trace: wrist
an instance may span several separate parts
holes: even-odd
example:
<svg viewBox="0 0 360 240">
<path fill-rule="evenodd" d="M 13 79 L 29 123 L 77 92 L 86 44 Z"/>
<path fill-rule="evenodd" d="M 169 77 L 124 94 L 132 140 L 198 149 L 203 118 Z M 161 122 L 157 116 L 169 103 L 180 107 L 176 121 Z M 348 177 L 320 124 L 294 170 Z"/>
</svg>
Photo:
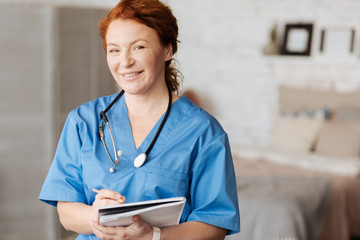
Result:
<svg viewBox="0 0 360 240">
<path fill-rule="evenodd" d="M 153 226 L 152 227 L 153 231 L 153 235 L 152 240 L 160 240 L 161 231 L 159 227 Z"/>
</svg>

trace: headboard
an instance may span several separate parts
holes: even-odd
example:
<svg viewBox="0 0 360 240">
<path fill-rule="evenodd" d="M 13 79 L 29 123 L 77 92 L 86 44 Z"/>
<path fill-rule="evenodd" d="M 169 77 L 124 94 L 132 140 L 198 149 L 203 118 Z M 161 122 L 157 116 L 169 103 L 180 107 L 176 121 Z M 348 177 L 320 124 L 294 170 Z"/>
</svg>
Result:
<svg viewBox="0 0 360 240">
<path fill-rule="evenodd" d="M 310 110 L 318 108 L 328 108 L 334 110 L 340 107 L 348 107 L 360 109 L 360 90 L 352 92 L 335 92 L 334 90 L 326 91 L 309 89 L 301 88 L 297 88 L 285 86 L 281 86 L 279 89 L 279 110 L 288 110 L 292 111 L 297 110 L 301 111 L 306 110 Z"/>
</svg>

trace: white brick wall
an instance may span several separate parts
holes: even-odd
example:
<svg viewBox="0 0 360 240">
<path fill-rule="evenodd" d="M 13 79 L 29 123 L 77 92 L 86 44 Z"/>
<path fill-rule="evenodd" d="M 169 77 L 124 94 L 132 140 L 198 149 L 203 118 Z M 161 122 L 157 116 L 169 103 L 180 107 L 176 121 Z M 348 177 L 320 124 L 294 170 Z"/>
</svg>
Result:
<svg viewBox="0 0 360 240">
<path fill-rule="evenodd" d="M 181 42 L 178 55 L 180 67 L 185 77 L 184 88 L 195 88 L 204 99 L 209 100 L 209 111 L 219 119 L 231 136 L 232 141 L 236 143 L 264 144 L 268 139 L 271 115 L 276 107 L 272 106 L 276 101 L 276 83 L 293 84 L 299 86 L 319 85 L 325 87 L 338 86 L 342 89 L 350 89 L 358 87 L 359 83 L 358 59 L 349 66 L 333 61 L 323 64 L 305 59 L 294 61 L 268 59 L 261 55 L 261 49 L 267 43 L 269 30 L 276 21 L 281 27 L 284 22 L 291 21 L 313 21 L 316 25 L 314 35 L 318 34 L 320 27 L 324 25 L 339 24 L 358 27 L 360 20 L 360 2 L 356 0 L 309 0 L 305 1 L 289 0 L 252 1 L 244 0 L 227 0 L 223 1 L 207 0 L 167 0 L 166 2 L 172 7 L 179 21 Z M 108 7 L 113 6 L 118 1 L 112 0 L 74 0 L 2 0 L 1 3 L 29 3 L 77 6 Z M 318 47 L 318 39 L 314 39 L 313 48 Z M 360 43 L 358 36 L 356 43 Z"/>
<path fill-rule="evenodd" d="M 226 0 L 222 1 L 208 0 L 164 0 L 172 7 L 179 22 L 181 43 L 177 57 L 180 62 L 179 66 L 185 76 L 184 89 L 191 88 L 195 89 L 208 103 L 207 109 L 218 118 L 230 136 L 232 143 L 251 144 L 264 144 L 268 141 L 271 125 L 271 120 L 276 109 L 277 90 L 277 84 L 287 84 L 304 87 L 309 86 L 324 88 L 337 87 L 342 90 L 351 90 L 359 87 L 359 58 L 349 64 L 336 59 L 325 61 L 316 58 L 319 44 L 319 33 L 321 27 L 334 25 L 353 26 L 359 29 L 360 19 L 360 1 L 356 0 L 252 0 Z M 280 30 L 284 23 L 302 21 L 315 23 L 313 49 L 314 57 L 297 59 L 265 57 L 261 54 L 261 50 L 268 40 L 269 32 L 274 23 L 278 23 Z M 11 4 L 22 3 L 39 3 L 53 5 L 86 6 L 107 8 L 116 4 L 118 0 L 0 0 Z M 358 36 L 355 44 L 360 45 Z"/>
<path fill-rule="evenodd" d="M 184 88 L 192 88 L 198 91 L 204 98 L 209 100 L 210 110 L 220 121 L 229 134 L 232 143 L 262 145 L 267 143 L 270 134 L 272 119 L 277 109 L 277 84 L 284 84 L 305 87 L 314 87 L 324 89 L 331 87 L 335 87 L 341 90 L 353 90 L 359 87 L 360 66 L 358 57 L 355 61 L 349 61 L 334 59 L 323 59 L 318 56 L 319 39 L 317 35 L 321 26 L 330 26 L 335 23 L 358 28 L 360 1 L 341 1 L 337 0 L 329 1 L 312 0 L 304 1 L 286 0 L 256 1 L 234 0 L 217 1 L 201 0 L 194 1 L 190 0 L 167 0 L 169 4 L 173 9 L 179 21 L 181 43 L 178 56 L 182 71 L 185 76 Z M 268 33 L 275 22 L 279 24 L 279 31 L 284 22 L 298 22 L 296 21 L 315 22 L 313 49 L 313 56 L 304 58 L 278 57 L 264 57 L 260 52 L 269 39 Z"/>
</svg>

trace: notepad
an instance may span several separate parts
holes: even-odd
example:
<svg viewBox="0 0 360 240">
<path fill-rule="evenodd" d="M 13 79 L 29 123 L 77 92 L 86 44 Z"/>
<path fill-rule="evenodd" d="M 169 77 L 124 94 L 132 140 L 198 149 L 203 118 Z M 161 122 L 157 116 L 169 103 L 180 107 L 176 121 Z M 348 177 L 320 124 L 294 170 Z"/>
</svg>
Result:
<svg viewBox="0 0 360 240">
<path fill-rule="evenodd" d="M 166 227 L 179 224 L 180 219 L 186 200 L 184 197 L 172 197 L 174 198 L 169 198 L 154 200 L 137 202 L 111 206 L 102 207 L 98 209 L 99 223 L 104 226 L 129 226 L 132 222 L 132 216 L 136 215 L 140 215 L 144 221 L 153 226 L 162 227 Z"/>
</svg>

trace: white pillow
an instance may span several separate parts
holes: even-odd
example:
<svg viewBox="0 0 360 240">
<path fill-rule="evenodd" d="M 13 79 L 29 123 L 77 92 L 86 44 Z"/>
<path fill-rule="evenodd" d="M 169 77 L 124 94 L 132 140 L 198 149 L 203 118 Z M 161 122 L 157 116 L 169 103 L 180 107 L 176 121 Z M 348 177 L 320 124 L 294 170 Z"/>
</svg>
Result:
<svg viewBox="0 0 360 240">
<path fill-rule="evenodd" d="M 302 117 L 285 116 L 279 115 L 275 120 L 272 137 L 270 143 L 270 147 L 276 149 L 287 151 L 305 152 L 309 152 L 311 150 L 318 135 L 324 120 L 322 117 L 314 117 L 300 116 Z"/>
</svg>

